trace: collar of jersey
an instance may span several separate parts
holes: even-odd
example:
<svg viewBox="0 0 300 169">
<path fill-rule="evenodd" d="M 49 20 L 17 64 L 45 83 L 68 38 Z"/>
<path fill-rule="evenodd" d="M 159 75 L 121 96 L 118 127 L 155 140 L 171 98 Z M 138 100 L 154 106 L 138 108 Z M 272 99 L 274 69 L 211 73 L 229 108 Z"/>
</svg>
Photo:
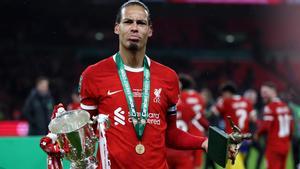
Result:
<svg viewBox="0 0 300 169">
<path fill-rule="evenodd" d="M 124 69 L 131 72 L 143 72 L 144 68 L 143 67 L 139 68 L 135 68 L 128 66 L 124 64 Z M 146 58 L 148 62 L 150 68 L 150 65 L 151 61 L 149 57 L 146 55 Z M 113 60 L 115 61 L 116 54 L 113 55 Z"/>
<path fill-rule="evenodd" d="M 240 99 L 242 97 L 239 95 L 234 95 L 232 98 L 236 100 Z"/>
<path fill-rule="evenodd" d="M 280 98 L 276 97 L 274 98 L 272 98 L 271 101 L 274 102 L 280 102 L 281 101 Z"/>
</svg>

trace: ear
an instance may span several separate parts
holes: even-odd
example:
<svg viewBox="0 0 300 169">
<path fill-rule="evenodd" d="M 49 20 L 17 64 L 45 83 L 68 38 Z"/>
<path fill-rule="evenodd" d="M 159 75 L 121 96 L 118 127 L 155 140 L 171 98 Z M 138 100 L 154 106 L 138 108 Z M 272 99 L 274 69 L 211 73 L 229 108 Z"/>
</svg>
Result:
<svg viewBox="0 0 300 169">
<path fill-rule="evenodd" d="M 114 28 L 114 32 L 115 34 L 119 34 L 120 30 L 119 32 L 120 28 L 120 25 L 117 23 L 116 23 Z"/>
<path fill-rule="evenodd" d="M 150 26 L 149 33 L 148 32 L 148 37 L 152 37 L 153 32 L 153 28 L 154 27 Z"/>
</svg>

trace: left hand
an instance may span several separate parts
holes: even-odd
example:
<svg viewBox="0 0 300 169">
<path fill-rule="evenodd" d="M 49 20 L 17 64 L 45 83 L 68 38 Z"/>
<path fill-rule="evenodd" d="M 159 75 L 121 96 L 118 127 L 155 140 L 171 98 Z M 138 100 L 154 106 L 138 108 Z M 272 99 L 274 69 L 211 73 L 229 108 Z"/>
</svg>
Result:
<svg viewBox="0 0 300 169">
<path fill-rule="evenodd" d="M 204 149 L 206 153 L 208 150 L 208 139 L 206 139 L 202 144 L 201 146 L 203 150 Z"/>
</svg>

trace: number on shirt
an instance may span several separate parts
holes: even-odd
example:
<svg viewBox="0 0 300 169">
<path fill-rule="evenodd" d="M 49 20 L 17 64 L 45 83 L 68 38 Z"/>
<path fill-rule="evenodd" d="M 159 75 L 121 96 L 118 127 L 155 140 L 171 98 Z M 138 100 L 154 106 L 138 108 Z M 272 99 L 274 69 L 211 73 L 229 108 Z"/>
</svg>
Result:
<svg viewBox="0 0 300 169">
<path fill-rule="evenodd" d="M 278 115 L 279 125 L 279 130 L 278 135 L 280 138 L 288 136 L 290 133 L 290 116 L 287 114 L 280 114 L 282 115 Z"/>
<path fill-rule="evenodd" d="M 244 129 L 245 125 L 245 121 L 247 117 L 247 111 L 244 109 L 237 109 L 236 111 L 236 115 L 238 118 L 238 126 L 240 129 Z"/>
<path fill-rule="evenodd" d="M 177 128 L 181 129 L 183 131 L 187 132 L 188 131 L 188 127 L 185 121 L 183 120 L 177 120 L 176 123 Z"/>
</svg>

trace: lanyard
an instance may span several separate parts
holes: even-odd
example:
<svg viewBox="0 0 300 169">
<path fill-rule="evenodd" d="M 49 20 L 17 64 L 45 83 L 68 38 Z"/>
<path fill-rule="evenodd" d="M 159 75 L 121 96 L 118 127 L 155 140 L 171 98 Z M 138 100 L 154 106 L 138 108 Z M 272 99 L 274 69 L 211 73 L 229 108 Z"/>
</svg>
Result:
<svg viewBox="0 0 300 169">
<path fill-rule="evenodd" d="M 150 70 L 146 57 L 144 58 L 143 65 L 144 68 L 143 81 L 142 101 L 141 108 L 141 113 L 139 114 L 136 112 L 134 100 L 130 85 L 124 68 L 124 64 L 120 55 L 119 52 L 116 55 L 116 62 L 118 70 L 118 74 L 121 81 L 122 85 L 126 98 L 126 99 L 132 120 L 135 131 L 139 140 L 141 140 L 143 135 L 145 126 L 146 126 L 146 122 L 148 118 L 149 97 L 150 89 Z"/>
</svg>

